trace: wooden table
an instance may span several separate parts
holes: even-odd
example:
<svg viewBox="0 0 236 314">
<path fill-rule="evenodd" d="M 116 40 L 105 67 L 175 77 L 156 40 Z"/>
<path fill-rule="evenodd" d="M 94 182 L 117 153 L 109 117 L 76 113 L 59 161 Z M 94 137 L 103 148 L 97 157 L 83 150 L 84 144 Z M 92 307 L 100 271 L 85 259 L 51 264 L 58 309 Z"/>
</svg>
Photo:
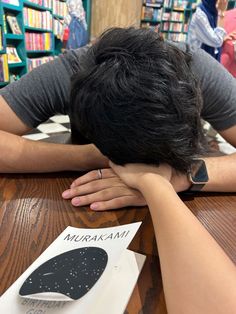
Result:
<svg viewBox="0 0 236 314">
<path fill-rule="evenodd" d="M 73 179 L 79 175 L 75 173 L 56 173 L 58 174 L 6 175 L 0 175 L 0 291 L 1 295 L 20 275 L 49 245 L 68 225 L 76 227 L 107 227 L 139 221 L 143 222 L 140 229 L 131 244 L 129 248 L 146 255 L 147 259 L 135 289 L 126 310 L 125 314 L 164 314 L 166 310 L 161 279 L 158 256 L 151 219 L 147 207 L 122 209 L 122 210 L 102 212 L 93 212 L 88 207 L 76 208 L 71 205 L 69 201 L 63 200 L 61 196 L 62 191 L 68 188 Z M 187 205 L 215 238 L 234 262 L 236 263 L 236 194 L 211 194 L 183 197 Z"/>
</svg>

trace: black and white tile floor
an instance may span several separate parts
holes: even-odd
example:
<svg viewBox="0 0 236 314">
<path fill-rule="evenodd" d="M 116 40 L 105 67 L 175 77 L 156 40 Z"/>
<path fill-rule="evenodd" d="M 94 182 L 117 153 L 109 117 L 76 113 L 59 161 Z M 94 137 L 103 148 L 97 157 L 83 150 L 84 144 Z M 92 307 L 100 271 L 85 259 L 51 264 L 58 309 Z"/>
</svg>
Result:
<svg viewBox="0 0 236 314">
<path fill-rule="evenodd" d="M 57 115 L 52 117 L 48 120 L 42 124 L 41 124 L 36 128 L 31 131 L 22 137 L 27 138 L 33 140 L 40 140 L 45 139 L 53 135 L 70 133 L 70 126 L 69 117 L 66 115 Z"/>
<path fill-rule="evenodd" d="M 47 121 L 42 124 L 41 124 L 35 129 L 34 129 L 26 135 L 22 136 L 24 137 L 33 140 L 40 140 L 48 138 L 53 135 L 70 133 L 70 126 L 69 117 L 66 115 L 57 115 L 52 117 Z M 204 128 L 205 132 L 209 139 L 210 138 L 215 139 L 218 143 L 220 151 L 221 151 L 226 154 L 230 154 L 231 153 L 236 152 L 236 149 L 229 144 L 225 142 L 223 138 L 213 129 L 212 129 L 208 123 L 204 123 Z"/>
</svg>

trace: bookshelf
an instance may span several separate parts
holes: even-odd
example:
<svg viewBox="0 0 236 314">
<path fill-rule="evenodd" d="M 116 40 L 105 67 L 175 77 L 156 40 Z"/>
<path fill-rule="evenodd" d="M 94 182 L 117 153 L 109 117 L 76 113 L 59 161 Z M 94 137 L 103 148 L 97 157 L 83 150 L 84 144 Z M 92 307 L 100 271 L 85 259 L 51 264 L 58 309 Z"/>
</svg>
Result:
<svg viewBox="0 0 236 314">
<path fill-rule="evenodd" d="M 1 0 L 0 5 L 0 88 L 13 81 L 18 79 L 27 72 L 38 66 L 51 60 L 61 52 L 62 46 L 61 36 L 63 27 L 64 18 L 67 14 L 66 0 Z M 88 27 L 90 33 L 91 7 L 91 0 L 83 0 L 83 4 L 85 9 Z M 18 57 L 9 62 L 9 55 Z M 18 30 L 13 29 L 16 22 Z"/>
<path fill-rule="evenodd" d="M 50 0 L 36 0 L 32 1 L 23 0 L 24 29 L 25 39 L 25 47 L 27 58 L 27 70 L 30 71 L 35 67 L 52 59 L 54 55 L 54 46 L 53 21 L 53 17 L 52 6 L 54 1 Z"/>
<path fill-rule="evenodd" d="M 146 28 L 150 28 L 157 32 L 162 33 L 163 38 L 175 41 L 186 41 L 187 39 L 188 26 L 191 19 L 192 15 L 196 8 L 196 0 L 143 0 L 142 10 L 141 17 L 141 27 Z"/>
<path fill-rule="evenodd" d="M 141 21 L 140 26 L 144 28 L 150 28 L 157 32 L 160 32 L 165 39 L 176 41 L 182 41 L 187 42 L 188 28 L 192 15 L 195 11 L 197 5 L 201 2 L 198 0 L 142 0 L 142 4 Z M 236 0 L 229 0 L 227 10 L 235 9 L 236 5 Z"/>
</svg>

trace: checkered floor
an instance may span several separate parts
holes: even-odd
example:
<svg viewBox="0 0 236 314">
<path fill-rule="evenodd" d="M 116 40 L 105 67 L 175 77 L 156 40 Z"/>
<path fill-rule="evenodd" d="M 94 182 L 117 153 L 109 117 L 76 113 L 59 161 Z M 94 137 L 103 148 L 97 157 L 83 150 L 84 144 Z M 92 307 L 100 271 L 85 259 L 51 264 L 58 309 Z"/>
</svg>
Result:
<svg viewBox="0 0 236 314">
<path fill-rule="evenodd" d="M 24 137 L 33 140 L 38 140 L 45 139 L 53 135 L 70 133 L 70 126 L 69 117 L 66 115 L 57 115 L 52 117 L 47 121 L 45 123 L 41 124 L 35 129 L 30 132 L 26 135 L 22 136 Z M 228 154 L 236 152 L 236 149 L 229 144 L 225 142 L 225 140 L 215 131 L 208 125 L 210 124 L 205 123 L 204 127 L 206 135 L 207 135 L 209 139 L 215 139 L 218 143 L 220 151 L 226 154 Z"/>
<path fill-rule="evenodd" d="M 66 115 L 57 115 L 52 117 L 47 121 L 42 124 L 41 124 L 35 129 L 34 129 L 22 137 L 27 138 L 33 140 L 39 140 L 44 139 L 56 134 L 62 134 L 69 133 L 70 131 L 70 126 L 69 117 Z"/>
</svg>

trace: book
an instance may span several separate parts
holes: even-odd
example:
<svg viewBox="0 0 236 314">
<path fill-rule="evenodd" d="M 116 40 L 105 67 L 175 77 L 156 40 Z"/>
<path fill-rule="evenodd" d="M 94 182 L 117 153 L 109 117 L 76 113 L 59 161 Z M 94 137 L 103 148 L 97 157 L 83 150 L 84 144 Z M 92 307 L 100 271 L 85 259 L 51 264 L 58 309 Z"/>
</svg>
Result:
<svg viewBox="0 0 236 314">
<path fill-rule="evenodd" d="M 7 61 L 7 55 L 5 54 L 1 54 L 0 57 L 0 82 L 8 82 L 9 80 L 9 73 Z"/>
<path fill-rule="evenodd" d="M 17 6 L 19 6 L 19 0 L 2 0 L 2 2 Z"/>
<path fill-rule="evenodd" d="M 18 63 L 22 62 L 22 61 L 19 56 L 17 52 L 17 51 L 16 47 L 12 46 L 7 46 L 6 49 L 7 54 L 8 58 L 8 62 L 9 64 Z"/>
<path fill-rule="evenodd" d="M 13 34 L 18 34 L 18 35 L 22 34 L 22 32 L 19 26 L 16 16 L 11 15 L 7 15 L 6 18 L 10 28 Z"/>
<path fill-rule="evenodd" d="M 0 82 L 4 82 L 5 81 L 4 78 L 4 63 L 2 62 L 4 62 L 2 58 L 1 59 L 1 54 L 0 57 Z"/>
<path fill-rule="evenodd" d="M 17 280 L 0 298 L 0 313 L 7 313 L 21 314 L 29 313 L 58 314 L 111 314 L 111 300 L 112 302 L 112 314 L 123 314 L 133 290 L 145 260 L 145 256 L 128 250 L 127 247 L 137 231 L 141 223 L 132 223 L 130 224 L 107 228 L 93 229 L 83 229 L 71 227 L 67 227 L 58 237 Z"/>
<path fill-rule="evenodd" d="M 2 27 L 0 24 L 0 51 L 3 50 L 4 46 L 3 48 L 3 40 L 2 31 Z"/>
</svg>

